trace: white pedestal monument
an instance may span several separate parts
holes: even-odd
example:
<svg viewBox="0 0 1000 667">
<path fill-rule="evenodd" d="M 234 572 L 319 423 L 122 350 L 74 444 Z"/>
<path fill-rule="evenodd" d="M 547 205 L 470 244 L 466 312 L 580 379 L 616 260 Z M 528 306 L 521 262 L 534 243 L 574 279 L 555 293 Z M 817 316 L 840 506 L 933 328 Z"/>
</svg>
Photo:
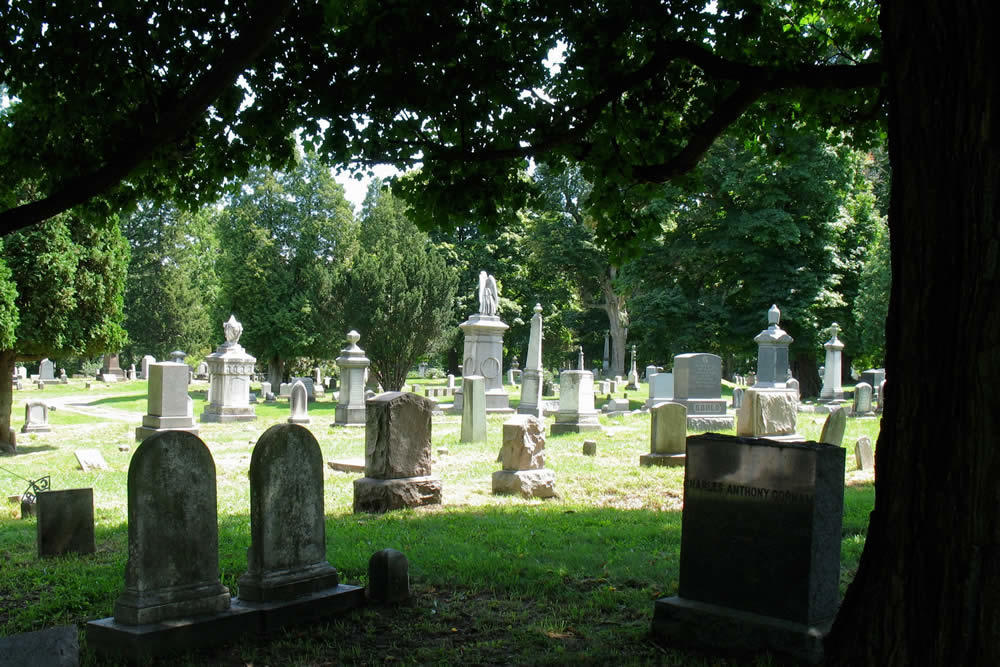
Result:
<svg viewBox="0 0 1000 667">
<path fill-rule="evenodd" d="M 205 359 L 211 379 L 209 391 L 210 401 L 201 414 L 201 422 L 223 422 L 252 421 L 256 419 L 255 411 L 249 402 L 250 375 L 252 375 L 256 359 L 247 353 L 238 342 L 243 330 L 242 326 L 232 315 L 223 325 L 226 341 Z"/>
<path fill-rule="evenodd" d="M 145 364 L 148 378 L 147 407 L 147 414 L 143 416 L 142 425 L 136 429 L 136 440 L 141 441 L 157 432 L 179 430 L 197 435 L 199 429 L 193 417 L 193 403 L 187 392 L 189 377 L 189 368 L 187 364 L 171 362 L 154 363 Z"/>
<path fill-rule="evenodd" d="M 562 371 L 560 378 L 560 391 L 559 410 L 549 432 L 553 435 L 603 430 L 598 420 L 598 413 L 594 407 L 594 386 L 593 375 L 590 371 L 574 370 Z"/>
<path fill-rule="evenodd" d="M 768 312 L 768 327 L 754 338 L 759 347 L 758 357 L 757 380 L 753 387 L 745 392 L 738 416 L 737 434 L 741 436 L 763 437 L 785 441 L 802 441 L 802 436 L 796 433 L 798 391 L 788 387 L 788 349 L 793 338 L 779 326 L 781 311 L 773 304 Z"/>
<path fill-rule="evenodd" d="M 842 359 L 842 352 L 844 348 L 844 343 L 840 341 L 837 336 L 839 329 L 837 323 L 833 323 L 830 328 L 832 338 L 824 344 L 826 353 L 823 382 L 819 400 L 825 402 L 829 401 L 842 400 L 844 396 L 841 373 Z"/>
<path fill-rule="evenodd" d="M 484 271 L 480 275 L 479 298 L 480 312 L 472 316 L 460 326 L 465 336 L 462 376 L 474 376 L 479 375 L 485 378 L 486 388 L 486 409 L 488 413 L 514 413 L 509 406 L 509 396 L 503 385 L 503 334 L 509 327 L 498 318 L 497 314 L 498 293 L 495 279 Z M 461 410 L 463 402 L 462 388 L 455 391 L 454 410 Z"/>
<path fill-rule="evenodd" d="M 517 409 L 517 414 L 530 415 L 539 418 L 543 417 L 542 398 L 542 384 L 543 380 L 542 361 L 542 307 L 536 303 L 531 321 L 528 352 L 525 369 L 522 376 L 521 399 Z"/>
<path fill-rule="evenodd" d="M 336 360 L 341 376 L 341 387 L 335 413 L 335 426 L 343 426 L 364 427 L 366 423 L 365 388 L 365 376 L 370 363 L 364 352 L 357 344 L 360 339 L 360 334 L 352 329 L 347 335 L 348 345 L 341 350 L 341 354 Z"/>
</svg>

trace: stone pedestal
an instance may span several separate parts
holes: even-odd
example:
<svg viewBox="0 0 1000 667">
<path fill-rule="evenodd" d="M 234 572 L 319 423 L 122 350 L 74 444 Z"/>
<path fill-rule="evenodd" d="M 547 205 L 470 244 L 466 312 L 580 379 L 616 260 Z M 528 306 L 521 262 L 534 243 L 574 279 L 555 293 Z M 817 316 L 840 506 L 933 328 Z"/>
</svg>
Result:
<svg viewBox="0 0 1000 667">
<path fill-rule="evenodd" d="M 820 394 L 820 401 L 825 402 L 840 400 L 844 398 L 841 375 L 842 353 L 845 344 L 837 339 L 838 326 L 835 322 L 831 326 L 831 339 L 824 344 L 826 353 L 822 388 Z"/>
<path fill-rule="evenodd" d="M 193 416 L 193 403 L 187 392 L 189 369 L 186 364 L 171 362 L 149 363 L 146 370 L 148 379 L 147 400 L 147 413 L 143 418 L 143 426 L 136 428 L 136 440 L 141 441 L 157 432 L 175 430 L 197 434 L 199 430 Z"/>
<path fill-rule="evenodd" d="M 365 376 L 370 363 L 364 352 L 357 344 L 360 339 L 360 334 L 352 330 L 347 335 L 348 345 L 341 350 L 341 355 L 335 360 L 341 372 L 341 387 L 335 412 L 335 426 L 365 427 L 366 422 L 365 389 Z"/>
<path fill-rule="evenodd" d="M 503 424 L 503 444 L 498 458 L 504 468 L 492 474 L 492 489 L 494 494 L 515 494 L 527 498 L 548 498 L 557 496 L 554 488 L 555 478 L 554 471 L 545 468 L 544 450 L 545 446 L 544 425 L 539 418 L 528 415 L 517 415 Z"/>
<path fill-rule="evenodd" d="M 798 398 L 794 390 L 782 389 L 765 389 L 751 388 L 746 390 L 738 417 L 737 434 L 741 436 L 764 437 L 773 440 L 800 441 L 805 439 L 796 432 L 796 425 Z"/>
<path fill-rule="evenodd" d="M 529 336 L 529 343 L 525 369 L 522 376 L 521 397 L 517 410 L 518 414 L 530 415 L 541 418 L 543 416 L 542 397 L 543 374 L 542 367 L 542 308 L 540 304 L 536 304 L 532 318 Z"/>
<path fill-rule="evenodd" d="M 219 346 L 215 352 L 206 358 L 211 379 L 209 393 L 210 401 L 201 414 L 201 422 L 227 423 L 241 421 L 252 421 L 256 419 L 255 411 L 249 401 L 250 376 L 252 375 L 256 359 L 247 353 L 237 342 L 242 332 L 242 325 L 231 316 L 224 326 L 227 341 Z"/>
<path fill-rule="evenodd" d="M 441 503 L 441 480 L 431 476 L 431 415 L 436 403 L 412 393 L 388 392 L 370 399 L 367 409 L 365 452 L 365 477 L 354 481 L 354 512 L 380 513 L 396 509 Z"/>
<path fill-rule="evenodd" d="M 559 410 L 556 416 L 556 421 L 551 427 L 551 434 L 574 433 L 603 430 L 598 420 L 598 412 L 594 409 L 593 375 L 590 371 L 568 370 L 560 373 L 560 391 Z"/>
<path fill-rule="evenodd" d="M 484 377 L 478 376 L 466 376 L 463 381 L 463 386 L 465 399 L 462 408 L 462 419 L 460 437 L 460 442 L 485 442 L 487 438 Z"/>
<path fill-rule="evenodd" d="M 514 412 L 509 406 L 509 396 L 503 386 L 503 334 L 509 327 L 495 315 L 475 314 L 460 326 L 465 336 L 463 364 L 462 372 L 464 377 L 480 375 L 485 378 L 487 412 Z M 454 408 L 460 411 L 463 401 L 463 391 L 460 387 L 455 393 Z"/>
<path fill-rule="evenodd" d="M 782 389 L 786 388 L 786 381 L 789 376 L 788 349 L 793 338 L 779 327 L 780 317 L 780 310 L 773 304 L 768 313 L 769 326 L 755 337 L 754 342 L 758 343 L 758 369 L 755 388 L 777 388 Z"/>
<path fill-rule="evenodd" d="M 125 372 L 120 367 L 118 356 L 117 354 L 105 354 L 103 358 L 102 368 L 97 377 L 98 380 L 105 376 L 114 376 L 120 379 L 125 379 Z"/>
</svg>

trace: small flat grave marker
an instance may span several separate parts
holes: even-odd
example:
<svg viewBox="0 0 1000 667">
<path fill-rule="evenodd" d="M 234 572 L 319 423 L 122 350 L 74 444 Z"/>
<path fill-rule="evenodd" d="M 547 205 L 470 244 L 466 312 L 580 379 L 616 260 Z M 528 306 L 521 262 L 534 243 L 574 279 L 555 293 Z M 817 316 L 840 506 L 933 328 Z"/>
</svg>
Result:
<svg viewBox="0 0 1000 667">
<path fill-rule="evenodd" d="M 109 467 L 100 451 L 96 449 L 82 449 L 73 451 L 81 469 L 85 472 L 93 470 L 108 470 Z"/>
</svg>

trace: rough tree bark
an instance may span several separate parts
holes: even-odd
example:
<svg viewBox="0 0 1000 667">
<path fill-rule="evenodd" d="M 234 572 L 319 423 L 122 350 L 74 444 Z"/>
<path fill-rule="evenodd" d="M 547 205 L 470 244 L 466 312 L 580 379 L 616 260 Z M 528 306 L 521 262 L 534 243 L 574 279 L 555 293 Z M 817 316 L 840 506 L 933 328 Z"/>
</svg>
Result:
<svg viewBox="0 0 1000 667">
<path fill-rule="evenodd" d="M 618 375 L 623 377 L 627 374 L 626 363 L 626 329 L 628 322 L 628 316 L 625 297 L 615 292 L 614 280 L 617 274 L 616 267 L 610 266 L 606 274 L 600 279 L 600 287 L 603 298 L 603 307 L 608 317 L 611 342 L 609 373 L 612 377 Z"/>
<path fill-rule="evenodd" d="M 837 664 L 908 665 L 1000 665 L 1000 451 L 997 447 L 1000 411 L 994 382 L 1000 375 L 1000 127 L 999 41 L 995 34 L 995 1 L 979 0 L 957 3 L 928 0 L 885 0 L 881 20 L 888 81 L 890 159 L 892 170 L 890 211 L 892 282 L 887 331 L 888 398 L 877 447 L 875 504 L 858 572 L 844 601 L 828 643 L 830 661 Z"/>
<path fill-rule="evenodd" d="M 15 366 L 16 354 L 14 350 L 0 350 L 0 452 L 14 452 L 14 445 L 11 441 L 10 432 L 13 390 L 11 379 Z"/>
<path fill-rule="evenodd" d="M 285 361 L 279 357 L 274 357 L 268 361 L 268 379 L 271 385 L 273 393 L 277 394 L 281 384 L 284 380 L 285 368 Z"/>
</svg>

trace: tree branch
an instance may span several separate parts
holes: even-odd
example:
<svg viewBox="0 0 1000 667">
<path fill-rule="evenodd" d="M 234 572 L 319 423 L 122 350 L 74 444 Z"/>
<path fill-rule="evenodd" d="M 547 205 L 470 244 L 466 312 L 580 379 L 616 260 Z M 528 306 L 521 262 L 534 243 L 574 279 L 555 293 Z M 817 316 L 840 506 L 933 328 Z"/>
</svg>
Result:
<svg viewBox="0 0 1000 667">
<path fill-rule="evenodd" d="M 151 157 L 155 150 L 182 138 L 189 128 L 200 119 L 225 86 L 232 82 L 251 63 L 258 57 L 283 22 L 292 5 L 291 0 L 281 0 L 281 3 L 259 2 L 249 21 L 221 54 L 192 86 L 188 92 L 163 108 L 152 124 L 136 128 L 131 139 L 122 142 L 123 149 L 107 157 L 103 165 L 88 173 L 68 180 L 42 199 L 8 209 L 0 213 L 0 237 L 43 221 L 108 191 L 121 182 L 136 168 Z"/>
</svg>

